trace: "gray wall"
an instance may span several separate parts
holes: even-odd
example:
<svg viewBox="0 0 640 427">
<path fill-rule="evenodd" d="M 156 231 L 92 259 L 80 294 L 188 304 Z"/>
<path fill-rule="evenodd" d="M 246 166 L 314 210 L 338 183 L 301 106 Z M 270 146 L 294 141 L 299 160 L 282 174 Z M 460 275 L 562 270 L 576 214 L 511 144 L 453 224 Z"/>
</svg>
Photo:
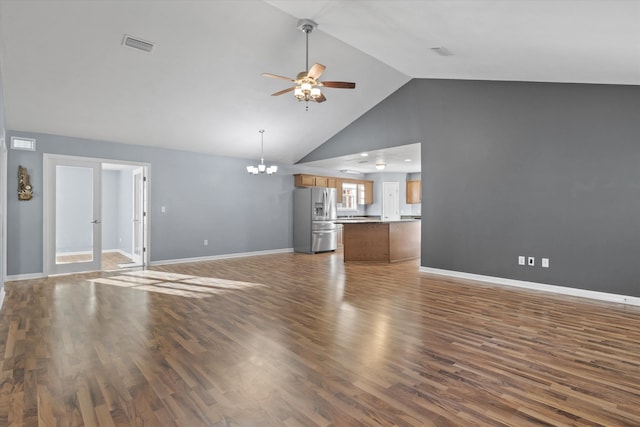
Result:
<svg viewBox="0 0 640 427">
<path fill-rule="evenodd" d="M 9 150 L 8 169 L 15 172 L 20 163 L 28 168 L 35 193 L 34 198 L 27 202 L 18 202 L 17 197 L 8 197 L 8 275 L 31 274 L 42 273 L 43 219 L 42 177 L 43 153 L 59 154 L 150 163 L 150 260 L 156 261 L 267 250 L 287 249 L 292 247 L 292 207 L 293 173 L 308 172 L 310 168 L 281 166 L 276 176 L 251 176 L 246 173 L 247 163 L 255 163 L 255 159 L 248 160 L 153 148 L 10 130 L 6 136 L 18 135 L 37 139 L 37 152 Z M 17 188 L 17 172 L 9 175 L 8 186 L 11 190 Z M 160 206 L 166 206 L 166 213 L 160 213 Z M 209 240 L 208 247 L 203 245 L 204 238 Z"/>
<path fill-rule="evenodd" d="M 640 87 L 633 86 L 438 80 L 413 80 L 308 156 L 303 161 L 322 159 L 369 149 L 422 142 L 422 266 L 635 296 L 640 296 L 640 118 Z M 517 266 L 518 255 L 537 257 L 536 267 Z M 550 257 L 550 269 L 540 268 L 540 257 Z"/>
</svg>

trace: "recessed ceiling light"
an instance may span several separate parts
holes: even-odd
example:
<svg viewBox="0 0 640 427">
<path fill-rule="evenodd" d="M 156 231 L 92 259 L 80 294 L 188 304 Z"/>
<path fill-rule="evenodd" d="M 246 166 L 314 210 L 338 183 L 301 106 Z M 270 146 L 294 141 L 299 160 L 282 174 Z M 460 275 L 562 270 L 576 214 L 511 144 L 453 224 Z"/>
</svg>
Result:
<svg viewBox="0 0 640 427">
<path fill-rule="evenodd" d="M 365 157 L 369 156 L 368 155 L 368 153 L 364 152 L 360 153 L 360 156 Z"/>
<path fill-rule="evenodd" d="M 406 162 L 410 162 L 413 160 L 409 158 L 407 158 L 403 160 Z"/>
</svg>

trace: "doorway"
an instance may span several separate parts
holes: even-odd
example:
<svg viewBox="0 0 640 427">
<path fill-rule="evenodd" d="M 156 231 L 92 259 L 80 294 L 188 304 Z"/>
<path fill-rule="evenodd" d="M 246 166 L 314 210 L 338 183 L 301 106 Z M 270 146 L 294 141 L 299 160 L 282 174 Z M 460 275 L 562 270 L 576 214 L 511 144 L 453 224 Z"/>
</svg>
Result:
<svg viewBox="0 0 640 427">
<path fill-rule="evenodd" d="M 383 182 L 382 217 L 383 221 L 397 221 L 401 219 L 400 210 L 399 182 Z"/>
<path fill-rule="evenodd" d="M 147 263 L 148 223 L 146 219 L 148 165 L 112 161 L 106 160 L 44 154 L 44 167 L 45 184 L 44 193 L 45 240 L 44 255 L 44 275 L 117 269 L 137 266 L 144 267 Z"/>
</svg>

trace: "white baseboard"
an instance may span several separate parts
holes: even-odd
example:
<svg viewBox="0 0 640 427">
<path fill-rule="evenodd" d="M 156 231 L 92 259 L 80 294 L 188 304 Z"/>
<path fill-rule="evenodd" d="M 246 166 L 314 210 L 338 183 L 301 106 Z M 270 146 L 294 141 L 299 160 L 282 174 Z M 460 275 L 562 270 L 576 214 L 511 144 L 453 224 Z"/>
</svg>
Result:
<svg viewBox="0 0 640 427">
<path fill-rule="evenodd" d="M 118 253 L 126 257 L 127 257 L 131 258 L 131 254 L 121 249 L 104 249 L 100 252 L 105 253 Z M 80 251 L 78 252 L 72 252 L 58 253 L 58 255 L 63 256 L 87 255 L 90 255 L 94 252 L 90 251 Z"/>
<path fill-rule="evenodd" d="M 60 252 L 56 252 L 56 255 L 59 256 L 69 256 L 88 255 L 92 255 L 94 251 L 90 250 L 86 250 L 88 251 L 80 251 Z"/>
<path fill-rule="evenodd" d="M 133 256 L 132 254 L 121 249 L 117 249 L 113 251 L 116 252 L 124 256 L 124 257 L 131 258 L 132 260 Z"/>
<path fill-rule="evenodd" d="M 419 271 L 432 274 L 491 283 L 495 284 L 535 290 L 593 299 L 598 300 L 640 306 L 640 298 L 636 297 L 581 289 L 519 280 L 489 276 L 475 274 L 448 270 L 439 269 L 420 266 Z"/>
<path fill-rule="evenodd" d="M 243 257 L 264 255 L 293 252 L 293 248 L 285 248 L 281 249 L 260 251 L 240 253 L 224 254 L 222 255 L 179 259 L 155 261 L 150 262 L 149 265 L 153 266 L 158 265 L 163 265 L 185 263 L 203 261 L 226 259 Z M 43 273 L 34 273 L 32 274 L 22 274 L 7 276 L 5 281 L 7 282 L 23 280 L 38 279 L 48 277 Z M 121 250 L 114 250 L 119 252 Z"/>
<path fill-rule="evenodd" d="M 282 249 L 260 251 L 239 253 L 235 253 L 211 256 L 188 258 L 184 258 L 169 260 L 152 261 L 148 264 L 151 266 L 155 266 L 173 264 L 196 262 L 205 261 L 226 259 L 273 254 L 286 253 L 293 252 L 293 248 L 286 248 Z"/>
<path fill-rule="evenodd" d="M 41 273 L 22 274 L 14 275 L 7 275 L 5 283 L 8 282 L 14 281 L 27 280 L 45 278 L 46 276 L 45 274 L 41 272 Z"/>
</svg>

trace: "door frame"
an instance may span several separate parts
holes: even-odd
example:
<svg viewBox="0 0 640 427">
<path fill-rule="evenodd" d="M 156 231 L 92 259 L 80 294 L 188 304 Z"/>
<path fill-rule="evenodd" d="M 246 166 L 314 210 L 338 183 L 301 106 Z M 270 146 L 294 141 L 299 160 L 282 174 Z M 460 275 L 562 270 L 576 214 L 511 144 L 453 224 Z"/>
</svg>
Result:
<svg viewBox="0 0 640 427">
<path fill-rule="evenodd" d="M 48 177 L 49 159 L 60 159 L 73 161 L 90 162 L 99 162 L 102 170 L 102 164 L 119 164 L 140 167 L 143 171 L 143 196 L 142 194 L 144 212 L 143 219 L 143 246 L 142 267 L 145 268 L 149 264 L 150 244 L 150 220 L 148 210 L 149 205 L 150 169 L 150 163 L 126 161 L 113 159 L 88 157 L 43 153 L 43 176 Z M 43 227 L 43 272 L 45 276 L 57 274 L 50 267 L 50 257 L 56 255 L 51 253 L 51 239 L 55 230 L 55 223 L 50 220 L 52 214 L 55 218 L 55 205 L 51 202 L 55 200 L 55 194 L 50 194 L 46 184 L 43 189 L 43 212 L 44 216 Z M 53 224 L 54 230 L 50 230 Z"/>
<path fill-rule="evenodd" d="M 145 266 L 145 254 L 146 242 L 145 238 L 146 234 L 145 225 L 148 218 L 147 212 L 146 197 L 147 192 L 146 187 L 147 182 L 145 168 L 141 166 L 132 171 L 133 197 L 132 241 L 131 256 L 133 263 Z M 137 233 L 140 233 L 141 248 L 139 256 L 137 253 L 136 243 L 138 242 Z M 136 175 L 140 175 L 140 181 L 138 187 L 136 180 Z"/>
<path fill-rule="evenodd" d="M 401 219 L 400 211 L 399 182 L 386 182 L 386 181 L 382 183 L 382 221 L 396 221 Z M 389 200 L 386 194 L 390 192 L 393 193 L 394 202 L 394 206 L 389 206 Z M 394 212 L 390 212 L 390 210 L 394 210 Z"/>
</svg>

